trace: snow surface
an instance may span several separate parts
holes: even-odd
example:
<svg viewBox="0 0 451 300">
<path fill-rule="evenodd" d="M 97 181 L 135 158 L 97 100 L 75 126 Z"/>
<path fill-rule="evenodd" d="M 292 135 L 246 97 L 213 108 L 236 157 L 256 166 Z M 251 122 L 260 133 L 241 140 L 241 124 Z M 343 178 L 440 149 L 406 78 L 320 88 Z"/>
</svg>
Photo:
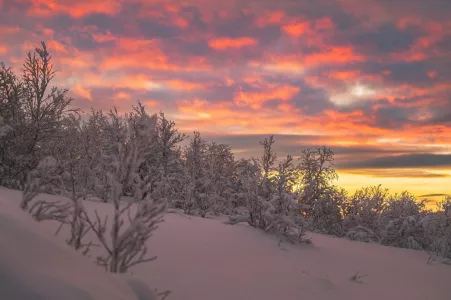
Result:
<svg viewBox="0 0 451 300">
<path fill-rule="evenodd" d="M 158 260 L 132 268 L 128 278 L 140 284 L 131 284 L 122 278 L 109 274 L 66 246 L 62 237 L 54 237 L 55 224 L 49 222 L 37 223 L 19 209 L 20 192 L 0 188 L 0 292 L 0 299 L 79 299 L 83 300 L 112 299 L 152 299 L 150 295 L 136 297 L 136 286 L 143 287 L 143 282 L 160 290 L 168 289 L 172 291 L 167 300 L 192 300 L 196 299 L 221 300 L 267 300 L 280 299 L 289 300 L 312 299 L 362 300 L 419 299 L 451 300 L 451 266 L 437 263 L 427 264 L 428 254 L 424 252 L 363 243 L 314 234 L 309 234 L 315 245 L 301 245 L 279 244 L 278 239 L 244 224 L 226 225 L 219 220 L 194 217 L 175 214 L 167 214 L 164 221 L 149 242 L 150 255 L 158 255 Z M 86 202 L 88 209 L 103 212 L 111 210 L 109 204 Z M 349 280 L 358 271 L 369 276 L 363 278 L 361 283 Z"/>
</svg>

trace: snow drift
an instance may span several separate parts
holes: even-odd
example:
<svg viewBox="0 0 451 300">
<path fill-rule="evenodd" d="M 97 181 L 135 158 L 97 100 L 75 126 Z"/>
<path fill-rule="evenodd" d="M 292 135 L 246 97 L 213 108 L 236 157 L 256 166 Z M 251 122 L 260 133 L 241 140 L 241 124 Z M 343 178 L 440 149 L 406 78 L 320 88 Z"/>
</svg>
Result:
<svg viewBox="0 0 451 300">
<path fill-rule="evenodd" d="M 0 188 L 0 299 L 11 300 L 104 300 L 148 300 L 157 299 L 151 290 L 135 278 L 115 276 L 106 272 L 67 246 L 62 240 L 54 236 L 45 223 L 36 223 L 30 216 L 19 209 L 19 192 Z"/>
<path fill-rule="evenodd" d="M 64 236 L 54 237 L 55 224 L 48 222 L 37 223 L 19 209 L 20 192 L 0 188 L 0 288 L 2 299 L 79 299 L 83 300 L 112 299 L 153 299 L 146 286 L 172 290 L 167 300 L 195 300 L 199 299 L 218 300 L 270 300 L 274 299 L 295 300 L 303 299 L 310 300 L 334 299 L 341 300 L 365 299 L 372 300 L 409 299 L 414 300 L 419 299 L 449 300 L 451 293 L 451 267 L 440 263 L 428 264 L 428 254 L 422 251 L 409 250 L 357 242 L 314 234 L 310 234 L 314 245 L 293 245 L 279 242 L 277 238 L 262 232 L 245 224 L 225 225 L 220 220 L 173 214 L 166 214 L 164 222 L 149 241 L 149 250 L 159 258 L 152 262 L 134 267 L 126 278 L 109 274 L 69 248 L 63 241 Z M 86 202 L 87 210 L 109 211 L 109 204 Z M 360 275 L 369 275 L 359 280 L 350 280 L 358 271 Z"/>
</svg>

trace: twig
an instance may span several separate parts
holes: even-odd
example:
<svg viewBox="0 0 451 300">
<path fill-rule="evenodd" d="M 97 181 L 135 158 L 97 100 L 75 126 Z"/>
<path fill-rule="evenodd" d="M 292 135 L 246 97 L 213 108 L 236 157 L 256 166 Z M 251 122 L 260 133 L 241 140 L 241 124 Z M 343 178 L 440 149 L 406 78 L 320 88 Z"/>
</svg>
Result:
<svg viewBox="0 0 451 300">
<path fill-rule="evenodd" d="M 433 254 L 428 251 L 427 250 L 428 255 L 429 255 L 427 263 L 429 265 L 433 262 L 437 260 L 435 256 L 433 255 L 435 254 Z"/>
<path fill-rule="evenodd" d="M 368 276 L 368 274 L 360 275 L 359 276 L 359 271 L 358 271 L 352 276 L 351 276 L 350 280 L 354 282 L 363 283 L 363 281 L 361 281 L 361 279 Z"/>
<path fill-rule="evenodd" d="M 155 289 L 155 292 L 157 296 L 161 296 L 160 300 L 165 300 L 171 293 L 172 292 L 168 290 L 158 293 L 158 291 L 159 290 Z"/>
</svg>

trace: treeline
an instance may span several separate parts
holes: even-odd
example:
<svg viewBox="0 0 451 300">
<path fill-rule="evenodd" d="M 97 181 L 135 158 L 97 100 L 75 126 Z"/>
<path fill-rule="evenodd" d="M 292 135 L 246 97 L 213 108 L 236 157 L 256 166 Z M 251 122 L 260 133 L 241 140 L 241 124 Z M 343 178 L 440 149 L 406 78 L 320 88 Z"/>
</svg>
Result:
<svg viewBox="0 0 451 300">
<path fill-rule="evenodd" d="M 21 207 L 29 212 L 38 220 L 56 220 L 72 229 L 67 242 L 78 250 L 87 251 L 92 242 L 83 240 L 87 232 L 94 232 L 106 252 L 97 262 L 113 272 L 124 272 L 133 265 L 146 260 L 146 242 L 167 208 L 177 209 L 204 217 L 210 214 L 224 214 L 230 216 L 229 224 L 244 222 L 268 232 L 275 233 L 293 242 L 309 242 L 306 232 L 311 231 L 367 242 L 375 242 L 398 247 L 426 250 L 451 260 L 451 200 L 448 196 L 434 212 L 426 209 L 424 201 L 419 201 L 409 193 L 391 194 L 380 186 L 364 188 L 350 195 L 332 183 L 338 177 L 333 167 L 334 153 L 327 147 L 300 150 L 298 159 L 288 156 L 278 160 L 274 148 L 274 137 L 270 136 L 260 142 L 262 150 L 260 157 L 236 160 L 229 145 L 206 141 L 198 131 L 189 136 L 179 132 L 175 124 L 162 113 L 149 115 L 139 101 L 131 113 L 120 115 L 114 107 L 108 112 L 92 109 L 88 114 L 73 108 L 67 90 L 50 86 L 55 74 L 47 48 L 43 42 L 41 47 L 28 54 L 20 74 L 16 74 L 2 63 L 0 67 L 0 185 L 25 191 Z M 116 208 L 110 225 L 85 211 L 83 201 L 94 199 L 111 204 Z M 36 200 L 36 195 L 43 192 L 63 195 L 72 201 L 62 203 Z M 106 227 L 111 228 L 112 241 L 105 237 Z M 134 203 L 138 208 L 130 214 Z"/>
</svg>

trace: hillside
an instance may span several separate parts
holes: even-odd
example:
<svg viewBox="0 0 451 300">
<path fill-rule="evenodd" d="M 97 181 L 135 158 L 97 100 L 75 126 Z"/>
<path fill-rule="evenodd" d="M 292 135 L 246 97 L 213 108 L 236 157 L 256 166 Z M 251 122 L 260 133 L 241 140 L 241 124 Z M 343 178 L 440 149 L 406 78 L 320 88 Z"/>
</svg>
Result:
<svg viewBox="0 0 451 300">
<path fill-rule="evenodd" d="M 314 244 L 295 246 L 283 243 L 279 245 L 278 240 L 244 224 L 234 225 L 224 225 L 220 220 L 167 214 L 164 221 L 149 242 L 151 255 L 158 255 L 158 260 L 132 268 L 131 275 L 135 282 L 144 282 L 161 290 L 172 290 L 167 300 L 228 299 L 241 300 L 256 299 L 261 300 L 280 299 L 289 300 L 308 299 L 368 300 L 411 299 L 422 299 L 447 300 L 451 294 L 451 267 L 437 263 L 427 264 L 428 255 L 424 252 L 368 244 L 314 234 L 310 234 Z M 0 188 L 0 289 L 3 299 L 60 299 L 64 294 L 64 299 L 99 300 L 104 299 L 115 300 L 152 299 L 150 294 L 138 297 L 124 279 L 106 273 L 65 245 L 62 236 L 54 237 L 55 223 L 37 223 L 18 208 L 20 193 L 16 191 Z M 104 210 L 110 207 L 102 203 L 88 202 L 88 210 Z M 360 283 L 349 279 L 358 271 L 365 276 Z"/>
</svg>

